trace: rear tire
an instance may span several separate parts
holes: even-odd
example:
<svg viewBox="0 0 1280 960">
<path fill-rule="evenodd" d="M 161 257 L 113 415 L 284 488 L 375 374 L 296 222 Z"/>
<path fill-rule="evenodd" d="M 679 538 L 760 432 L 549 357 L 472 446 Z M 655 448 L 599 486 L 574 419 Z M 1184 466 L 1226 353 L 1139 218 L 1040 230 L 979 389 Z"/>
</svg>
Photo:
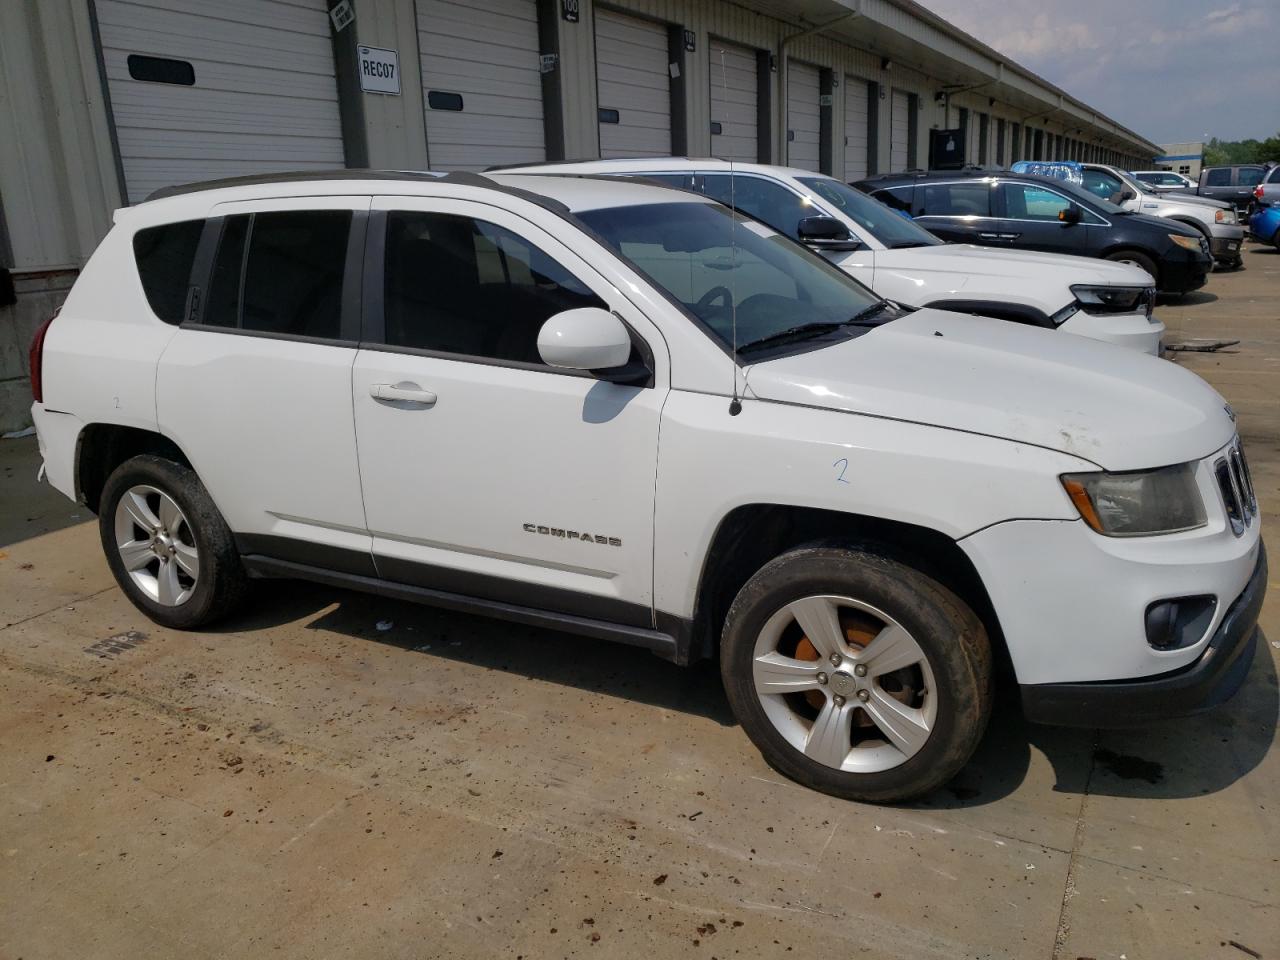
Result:
<svg viewBox="0 0 1280 960">
<path fill-rule="evenodd" d="M 224 617 L 241 605 L 248 591 L 248 581 L 229 528 L 195 473 L 187 467 L 155 455 L 139 455 L 124 462 L 108 476 L 99 504 L 99 530 L 106 559 L 119 585 L 131 602 L 155 622 L 176 629 L 195 629 Z"/>
<path fill-rule="evenodd" d="M 1155 280 L 1158 290 L 1160 279 L 1158 269 L 1150 257 L 1138 251 L 1121 250 L 1109 254 L 1104 258 L 1116 262 L 1129 263 L 1146 271 Z"/>
<path fill-rule="evenodd" d="M 726 618 L 721 645 L 721 673 L 730 704 L 742 727 L 772 768 L 804 785 L 841 798 L 882 803 L 900 802 L 927 794 L 949 781 L 971 757 L 986 728 L 992 704 L 992 653 L 985 629 L 970 608 L 938 582 L 906 564 L 867 548 L 807 547 L 784 554 L 764 566 L 741 588 Z"/>
</svg>

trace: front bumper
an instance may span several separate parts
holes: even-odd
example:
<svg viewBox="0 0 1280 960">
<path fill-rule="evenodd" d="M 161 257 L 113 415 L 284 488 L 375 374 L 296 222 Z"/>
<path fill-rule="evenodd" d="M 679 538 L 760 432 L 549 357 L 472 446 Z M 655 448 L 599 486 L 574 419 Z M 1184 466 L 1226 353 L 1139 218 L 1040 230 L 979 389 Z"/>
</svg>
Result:
<svg viewBox="0 0 1280 960">
<path fill-rule="evenodd" d="M 1241 226 L 1216 226 L 1210 241 L 1210 252 L 1215 261 L 1226 263 L 1238 263 L 1241 259 L 1240 249 L 1243 243 L 1244 231 Z"/>
<path fill-rule="evenodd" d="M 1199 253 L 1180 248 L 1163 258 L 1159 266 L 1159 292 L 1178 294 L 1190 292 L 1200 288 L 1207 282 L 1208 273 L 1212 269 L 1214 261 L 1209 248 L 1209 242 L 1201 238 L 1202 249 Z"/>
<path fill-rule="evenodd" d="M 1199 658 L 1187 666 L 1161 675 L 1130 680 L 1021 685 L 1024 714 L 1029 721 L 1053 725 L 1098 728 L 1135 726 L 1205 711 L 1230 699 L 1244 682 L 1255 654 L 1258 618 L 1266 591 L 1268 569 L 1265 550 L 1260 544 L 1255 570 L 1240 595 L 1234 601 Z"/>
<path fill-rule="evenodd" d="M 1158 356 L 1163 335 L 1166 329 L 1162 322 L 1148 318 L 1144 312 L 1121 314 L 1089 314 L 1081 310 L 1074 314 L 1058 327 L 1060 331 L 1115 344 Z"/>
</svg>

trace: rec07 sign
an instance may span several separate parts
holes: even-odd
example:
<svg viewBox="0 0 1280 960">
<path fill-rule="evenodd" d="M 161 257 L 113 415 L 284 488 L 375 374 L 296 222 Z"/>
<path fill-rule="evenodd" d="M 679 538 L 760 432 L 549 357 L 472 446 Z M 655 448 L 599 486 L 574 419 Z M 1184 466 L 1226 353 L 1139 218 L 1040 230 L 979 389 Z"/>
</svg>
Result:
<svg viewBox="0 0 1280 960">
<path fill-rule="evenodd" d="M 400 95 L 401 87 L 397 51 L 392 49 L 377 48 L 357 45 L 357 60 L 362 91 L 381 94 Z"/>
</svg>

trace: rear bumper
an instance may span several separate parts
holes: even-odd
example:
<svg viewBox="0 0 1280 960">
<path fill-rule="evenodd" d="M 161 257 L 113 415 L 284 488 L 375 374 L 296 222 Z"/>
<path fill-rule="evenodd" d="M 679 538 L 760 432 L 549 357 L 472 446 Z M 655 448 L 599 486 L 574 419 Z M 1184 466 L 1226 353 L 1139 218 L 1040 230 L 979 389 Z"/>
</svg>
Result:
<svg viewBox="0 0 1280 960">
<path fill-rule="evenodd" d="M 1203 711 L 1225 702 L 1236 693 L 1246 678 L 1256 650 L 1257 621 L 1266 591 L 1268 570 L 1265 549 L 1260 546 L 1255 569 L 1243 591 L 1235 600 L 1199 658 L 1183 668 L 1164 674 L 1131 680 L 1022 685 L 1021 695 L 1025 717 L 1032 722 L 1062 726 L 1101 728 L 1136 726 Z"/>
</svg>

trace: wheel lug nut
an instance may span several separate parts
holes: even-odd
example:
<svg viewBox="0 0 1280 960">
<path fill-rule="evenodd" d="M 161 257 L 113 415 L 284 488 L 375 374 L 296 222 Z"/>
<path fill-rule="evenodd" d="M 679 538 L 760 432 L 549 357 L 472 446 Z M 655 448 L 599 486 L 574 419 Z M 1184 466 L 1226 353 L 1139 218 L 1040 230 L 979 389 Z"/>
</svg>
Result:
<svg viewBox="0 0 1280 960">
<path fill-rule="evenodd" d="M 870 697 L 869 691 L 862 689 L 857 692 L 858 699 L 863 702 L 867 702 Z"/>
<path fill-rule="evenodd" d="M 828 678 L 826 674 L 822 672 L 819 672 L 816 677 L 818 684 L 824 685 L 828 682 Z"/>
<path fill-rule="evenodd" d="M 839 654 L 832 654 L 829 658 L 830 662 L 833 666 L 838 667 L 841 662 L 841 658 Z"/>
<path fill-rule="evenodd" d="M 844 706 L 846 701 L 844 696 L 837 695 L 833 697 L 833 701 L 836 707 L 840 707 Z"/>
<path fill-rule="evenodd" d="M 856 676 L 861 677 L 866 676 L 867 672 L 867 666 L 864 664 L 856 664 L 854 671 Z"/>
</svg>

